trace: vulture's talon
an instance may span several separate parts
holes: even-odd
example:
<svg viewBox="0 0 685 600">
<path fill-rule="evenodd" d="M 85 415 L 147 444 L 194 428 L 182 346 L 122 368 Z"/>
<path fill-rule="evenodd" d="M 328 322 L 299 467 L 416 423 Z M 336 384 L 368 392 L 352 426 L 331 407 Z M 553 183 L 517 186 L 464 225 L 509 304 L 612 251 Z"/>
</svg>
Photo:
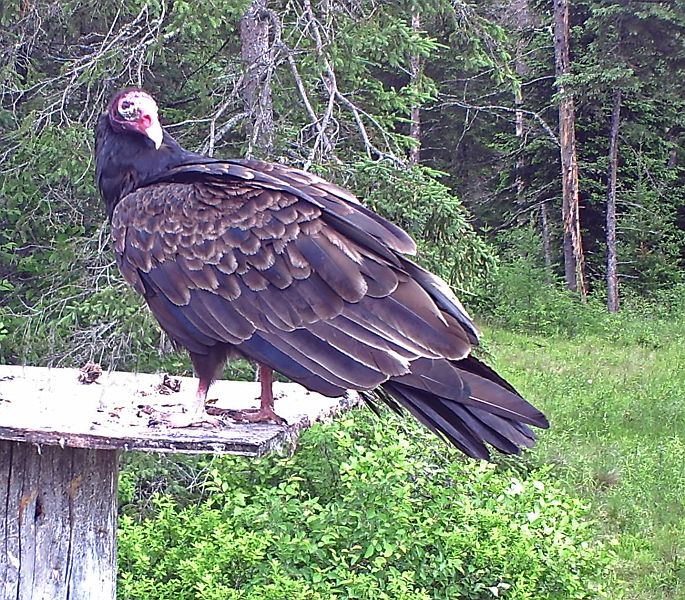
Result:
<svg viewBox="0 0 685 600">
<path fill-rule="evenodd" d="M 163 413 L 150 419 L 148 423 L 151 426 L 163 426 L 169 428 L 176 429 L 192 427 L 203 427 L 218 428 L 226 425 L 223 420 L 205 412 L 200 413 Z"/>
<path fill-rule="evenodd" d="M 232 419 L 239 422 L 258 423 L 273 423 L 279 425 L 288 425 L 287 420 L 276 414 L 273 410 L 262 408 L 258 409 L 229 410 L 227 413 Z"/>
</svg>

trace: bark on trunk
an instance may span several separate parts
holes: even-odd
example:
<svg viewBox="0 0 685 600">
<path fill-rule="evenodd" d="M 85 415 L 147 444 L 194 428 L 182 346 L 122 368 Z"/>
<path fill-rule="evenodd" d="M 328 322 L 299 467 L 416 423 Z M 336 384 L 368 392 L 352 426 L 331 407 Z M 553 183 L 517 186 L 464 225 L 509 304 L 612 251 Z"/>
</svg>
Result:
<svg viewBox="0 0 685 600">
<path fill-rule="evenodd" d="M 523 91 L 520 85 L 515 88 L 514 100 L 516 108 L 515 117 L 515 132 L 519 143 L 518 154 L 516 161 L 516 176 L 515 181 L 517 198 L 517 202 L 520 206 L 524 202 L 525 186 L 524 172 L 525 166 L 525 160 L 523 152 L 525 143 L 525 126 L 523 110 Z M 514 62 L 515 70 L 518 77 L 522 81 L 528 70 L 523 58 L 527 44 L 524 40 L 519 30 L 519 38 L 516 45 L 516 54 Z M 518 3 L 523 5 L 520 10 L 527 15 L 527 3 Z M 523 23 L 523 16 L 518 19 Z M 522 29 L 522 23 L 518 29 Z"/>
<path fill-rule="evenodd" d="M 509 0 L 506 4 L 506 9 L 501 13 L 502 22 L 505 28 L 515 31 L 516 43 L 514 62 L 514 68 L 520 82 L 523 82 L 528 72 L 528 67 L 526 61 L 526 50 L 530 41 L 528 30 L 536 25 L 536 17 L 530 9 L 528 0 Z M 519 145 L 515 166 L 515 174 L 516 202 L 520 207 L 525 203 L 526 181 L 524 174 L 526 163 L 524 155 L 526 128 L 523 109 L 523 91 L 521 86 L 517 86 L 514 92 L 515 114 L 515 132 Z"/>
<path fill-rule="evenodd" d="M 410 117 L 410 130 L 409 135 L 417 143 L 410 149 L 409 156 L 409 160 L 411 164 L 418 164 L 420 160 L 421 138 L 421 123 L 420 108 L 418 104 L 411 106 Z M 418 81 L 421 75 L 423 67 L 423 60 L 418 54 L 410 56 L 410 84 L 414 87 L 418 85 Z M 417 32 L 421 27 L 420 13 L 415 9 L 412 14 L 412 29 Z"/>
<path fill-rule="evenodd" d="M 545 270 L 545 278 L 548 284 L 552 284 L 552 255 L 551 234 L 549 224 L 547 205 L 547 202 L 543 202 L 541 206 L 541 224 L 543 247 Z"/>
<path fill-rule="evenodd" d="M 617 267 L 616 214 L 616 194 L 618 159 L 618 139 L 620 124 L 620 117 L 622 98 L 622 93 L 620 89 L 616 89 L 614 93 L 610 132 L 610 138 L 607 185 L 607 216 L 606 233 L 607 255 L 607 308 L 610 313 L 615 313 L 619 311 L 619 296 Z"/>
<path fill-rule="evenodd" d="M 570 44 L 569 21 L 569 7 L 568 0 L 554 0 L 554 38 L 557 82 L 559 94 L 559 133 L 562 180 L 562 207 L 565 278 L 567 286 L 571 291 L 578 291 L 583 301 L 587 298 L 584 276 L 584 260 L 580 228 L 579 205 L 579 184 L 575 134 L 575 113 L 573 96 L 565 80 L 570 73 L 570 63 L 569 50 Z"/>
<path fill-rule="evenodd" d="M 524 135 L 524 125 L 523 112 L 521 108 L 523 104 L 522 88 L 517 87 L 514 98 L 516 109 L 515 118 L 516 136 L 519 141 L 519 145 L 518 154 L 515 167 L 516 171 L 515 183 L 516 187 L 517 202 L 520 206 L 524 201 L 525 183 L 523 175 L 525 164 L 525 160 L 523 155 Z M 518 74 L 521 63 L 518 60 L 514 63 Z"/>
<path fill-rule="evenodd" d="M 274 128 L 271 86 L 272 60 L 269 38 L 269 21 L 266 12 L 267 0 L 253 0 L 240 22 L 241 56 L 245 77 L 242 93 L 245 109 L 250 115 L 248 130 L 249 139 L 247 155 L 257 154 L 262 157 L 268 157 L 273 151 Z"/>
<path fill-rule="evenodd" d="M 118 451 L 66 448 L 0 440 L 0 535 L 5 547 L 0 554 L 0 600 L 93 600 L 114 600 L 116 596 L 116 503 Z"/>
</svg>

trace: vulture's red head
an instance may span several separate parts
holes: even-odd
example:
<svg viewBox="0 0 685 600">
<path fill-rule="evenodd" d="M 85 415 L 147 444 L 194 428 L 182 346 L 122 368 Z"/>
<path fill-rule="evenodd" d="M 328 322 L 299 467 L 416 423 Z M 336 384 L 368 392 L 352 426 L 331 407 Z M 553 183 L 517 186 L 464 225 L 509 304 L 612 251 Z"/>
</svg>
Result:
<svg viewBox="0 0 685 600">
<path fill-rule="evenodd" d="M 149 94 L 140 89 L 127 89 L 115 95 L 110 104 L 108 114 L 111 125 L 115 131 L 136 132 L 149 138 L 154 144 L 156 149 L 160 149 L 163 139 L 163 132 L 159 121 L 157 104 Z"/>
</svg>

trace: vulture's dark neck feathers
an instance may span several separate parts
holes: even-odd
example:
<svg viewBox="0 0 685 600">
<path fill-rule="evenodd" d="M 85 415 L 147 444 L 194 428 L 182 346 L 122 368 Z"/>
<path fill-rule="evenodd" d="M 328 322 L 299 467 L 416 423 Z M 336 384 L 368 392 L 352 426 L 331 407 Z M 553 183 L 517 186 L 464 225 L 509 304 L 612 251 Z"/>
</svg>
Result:
<svg viewBox="0 0 685 600">
<path fill-rule="evenodd" d="M 107 113 L 100 116 L 96 129 L 96 179 L 107 208 L 107 213 L 110 220 L 117 204 L 125 195 L 142 186 L 149 180 L 157 178 L 167 170 L 188 162 L 207 162 L 211 160 L 186 150 L 177 143 L 172 136 L 165 131 L 162 145 L 158 151 L 151 140 L 138 133 L 115 130 L 110 123 L 109 117 Z"/>
</svg>

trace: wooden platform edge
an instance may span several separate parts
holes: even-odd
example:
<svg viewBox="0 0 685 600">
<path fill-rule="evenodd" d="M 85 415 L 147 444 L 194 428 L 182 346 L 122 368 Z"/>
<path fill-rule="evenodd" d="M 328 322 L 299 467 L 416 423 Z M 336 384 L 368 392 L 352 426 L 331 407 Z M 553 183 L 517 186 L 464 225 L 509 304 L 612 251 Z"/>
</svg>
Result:
<svg viewBox="0 0 685 600">
<path fill-rule="evenodd" d="M 220 426 L 172 428 L 160 424 L 159 415 L 179 410 L 194 396 L 198 380 L 188 377 L 175 377 L 163 373 L 151 374 L 112 371 L 99 373 L 96 382 L 84 384 L 77 369 L 0 365 L 0 439 L 27 444 L 101 450 L 141 451 L 165 453 L 226 453 L 257 457 L 276 450 L 291 451 L 301 432 L 317 421 L 328 419 L 361 403 L 359 395 L 352 391 L 339 398 L 330 398 L 310 391 L 296 383 L 274 382 L 275 411 L 286 420 L 286 425 L 239 423 L 226 416 Z M 229 411 L 258 405 L 259 387 L 258 382 L 219 380 L 211 387 L 210 396 L 213 407 Z"/>
<path fill-rule="evenodd" d="M 94 427 L 94 433 L 78 433 L 56 430 L 20 428 L 0 426 L 0 439 L 33 444 L 99 450 L 115 450 L 191 454 L 207 453 L 230 454 L 258 457 L 274 451 L 292 451 L 302 431 L 310 427 L 316 422 L 324 421 L 340 413 L 361 405 L 362 401 L 356 393 L 348 392 L 313 420 L 303 414 L 298 421 L 287 425 L 253 424 L 228 424 L 225 428 L 186 428 L 182 430 L 152 429 L 141 436 L 138 429 L 132 430 L 131 435 L 101 431 Z M 224 436 L 233 433 L 230 438 Z"/>
</svg>

